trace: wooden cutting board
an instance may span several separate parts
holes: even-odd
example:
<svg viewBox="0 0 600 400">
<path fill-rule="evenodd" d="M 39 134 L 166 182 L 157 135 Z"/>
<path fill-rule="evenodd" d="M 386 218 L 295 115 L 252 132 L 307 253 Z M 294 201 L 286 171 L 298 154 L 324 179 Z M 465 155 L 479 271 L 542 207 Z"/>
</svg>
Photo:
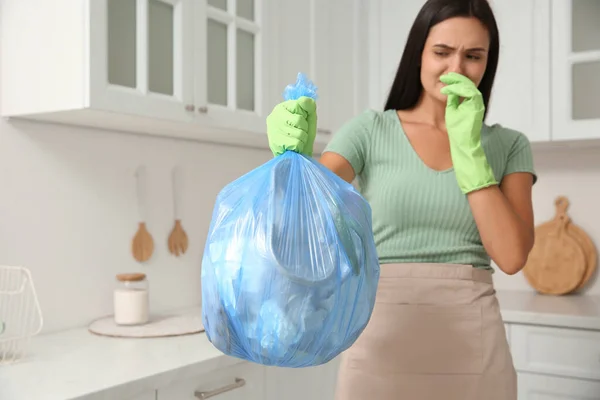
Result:
<svg viewBox="0 0 600 400">
<path fill-rule="evenodd" d="M 589 282 L 591 278 L 594 274 L 597 268 L 597 262 L 598 258 L 597 254 L 597 250 L 594 244 L 588 235 L 580 228 L 572 224 L 569 227 L 570 234 L 578 241 L 586 257 L 586 271 L 584 276 L 582 280 L 576 289 L 577 290 L 582 289 Z"/>
<path fill-rule="evenodd" d="M 566 212 L 569 205 L 568 198 L 561 196 L 555 199 L 556 213 L 554 219 L 540 225 L 535 229 L 535 243 L 523 272 L 530 285 L 540 293 L 558 295 L 566 294 L 581 288 L 589 280 L 596 268 L 597 258 L 596 249 L 589 237 L 583 230 L 574 224 Z"/>
</svg>

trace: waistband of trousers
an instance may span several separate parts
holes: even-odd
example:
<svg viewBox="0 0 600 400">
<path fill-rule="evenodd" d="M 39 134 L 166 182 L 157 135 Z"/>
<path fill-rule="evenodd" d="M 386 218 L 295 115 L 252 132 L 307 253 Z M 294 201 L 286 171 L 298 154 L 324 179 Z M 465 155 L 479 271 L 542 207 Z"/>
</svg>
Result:
<svg viewBox="0 0 600 400">
<path fill-rule="evenodd" d="M 473 267 L 472 265 L 460 264 L 432 263 L 392 263 L 381 265 L 380 278 L 405 278 L 467 280 L 482 282 L 491 284 L 493 283 L 491 271 Z"/>
</svg>

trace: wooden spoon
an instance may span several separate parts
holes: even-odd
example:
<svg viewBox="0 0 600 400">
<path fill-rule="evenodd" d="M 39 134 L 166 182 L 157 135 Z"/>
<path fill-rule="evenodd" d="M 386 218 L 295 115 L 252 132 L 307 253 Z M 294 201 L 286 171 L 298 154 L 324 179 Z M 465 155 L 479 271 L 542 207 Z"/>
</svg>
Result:
<svg viewBox="0 0 600 400">
<path fill-rule="evenodd" d="M 139 166 L 136 172 L 137 192 L 139 219 L 138 230 L 133 239 L 132 244 L 132 252 L 135 259 L 140 262 L 145 262 L 152 256 L 154 249 L 154 243 L 152 237 L 147 229 L 145 221 L 146 211 L 145 207 L 146 193 L 146 171 L 144 166 Z"/>
<path fill-rule="evenodd" d="M 188 247 L 188 237 L 181 224 L 181 213 L 180 208 L 181 200 L 182 182 L 181 173 L 177 167 L 174 168 L 172 173 L 173 185 L 173 193 L 174 211 L 175 223 L 168 240 L 169 251 L 173 254 L 178 257 L 186 252 Z"/>
</svg>

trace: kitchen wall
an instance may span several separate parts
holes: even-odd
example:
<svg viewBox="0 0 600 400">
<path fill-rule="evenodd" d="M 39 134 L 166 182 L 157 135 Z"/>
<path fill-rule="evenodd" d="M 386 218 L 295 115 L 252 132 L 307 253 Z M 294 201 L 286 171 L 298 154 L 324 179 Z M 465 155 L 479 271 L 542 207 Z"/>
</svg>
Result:
<svg viewBox="0 0 600 400">
<path fill-rule="evenodd" d="M 2 120 L 0 124 L 0 221 L 0 264 L 22 265 L 31 269 L 45 318 L 44 330 L 49 331 L 84 325 L 93 319 L 110 313 L 115 274 L 127 271 L 140 271 L 148 274 L 151 287 L 151 306 L 153 310 L 171 309 L 200 303 L 200 274 L 201 256 L 215 198 L 220 189 L 229 182 L 271 158 L 269 151 L 249 150 L 86 129 Z M 147 165 L 148 191 L 148 228 L 155 241 L 155 252 L 150 261 L 142 266 L 131 257 L 131 240 L 137 229 L 138 215 L 135 186 L 134 171 L 139 164 Z M 172 199 L 170 172 L 174 165 L 180 165 L 184 174 L 182 220 L 190 240 L 189 251 L 178 259 L 167 252 L 167 238 L 173 224 Z"/>
</svg>

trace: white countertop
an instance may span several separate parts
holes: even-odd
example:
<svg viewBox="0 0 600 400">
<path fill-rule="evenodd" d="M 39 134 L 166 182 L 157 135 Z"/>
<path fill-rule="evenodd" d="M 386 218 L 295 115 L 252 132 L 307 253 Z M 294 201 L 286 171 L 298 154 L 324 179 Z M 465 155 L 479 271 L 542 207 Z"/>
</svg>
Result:
<svg viewBox="0 0 600 400">
<path fill-rule="evenodd" d="M 100 400 L 116 400 L 114 390 L 118 390 L 118 399 L 132 397 L 140 393 L 168 385 L 173 382 L 237 363 L 242 361 L 223 355 L 210 344 L 204 333 L 177 337 L 141 339 L 122 339 L 99 336 L 89 333 L 85 327 L 36 337 L 32 342 L 30 358 L 10 366 L 0 366 L 0 400 L 69 400 L 73 399 Z M 508 323 L 538 324 L 562 327 L 600 330 L 600 297 L 584 296 L 542 296 L 532 292 L 518 291 L 498 291 L 497 295 L 500 303 L 503 319 Z"/>
<path fill-rule="evenodd" d="M 241 362 L 240 360 L 225 356 L 212 346 L 204 333 L 182 336 L 136 339 L 99 336 L 91 333 L 85 327 L 36 337 L 31 341 L 30 358 L 15 364 L 0 366 L 0 400 L 61 400 L 85 398 L 87 400 L 118 400 L 135 396 L 146 391 L 168 385 L 173 382 Z M 116 398 L 114 390 L 119 390 Z"/>
<path fill-rule="evenodd" d="M 508 323 L 516 323 L 542 325 L 571 328 L 600 330 L 600 296 L 574 295 L 555 296 L 543 295 L 527 291 L 498 291 L 497 295 L 503 320 Z"/>
</svg>

